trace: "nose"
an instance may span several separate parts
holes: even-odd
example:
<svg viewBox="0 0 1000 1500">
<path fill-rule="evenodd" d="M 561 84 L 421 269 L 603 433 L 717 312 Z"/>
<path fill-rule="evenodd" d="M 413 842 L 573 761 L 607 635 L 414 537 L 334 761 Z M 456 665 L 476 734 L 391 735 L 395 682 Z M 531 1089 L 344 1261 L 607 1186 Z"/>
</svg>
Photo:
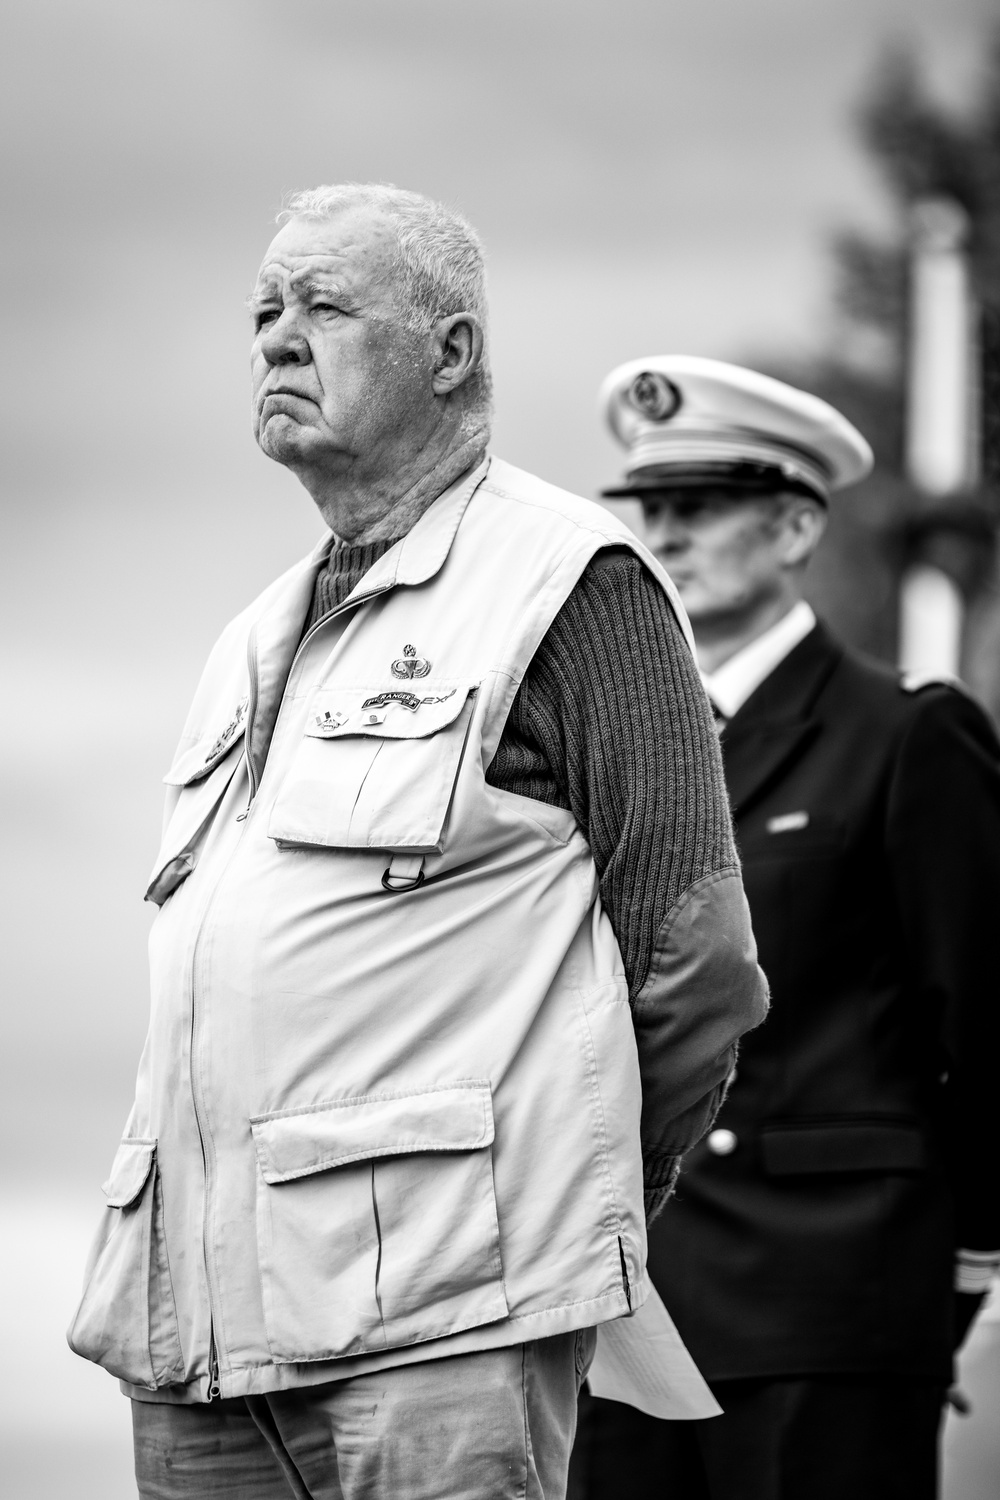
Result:
<svg viewBox="0 0 1000 1500">
<path fill-rule="evenodd" d="M 311 361 L 311 355 L 308 342 L 303 334 L 291 309 L 285 309 L 277 319 L 265 327 L 260 336 L 260 350 L 268 365 L 272 367 L 305 365 Z"/>
<path fill-rule="evenodd" d="M 645 515 L 645 534 L 646 545 L 656 554 L 665 557 L 675 557 L 686 551 L 690 544 L 690 539 L 686 529 L 674 514 L 665 506 Z"/>
</svg>

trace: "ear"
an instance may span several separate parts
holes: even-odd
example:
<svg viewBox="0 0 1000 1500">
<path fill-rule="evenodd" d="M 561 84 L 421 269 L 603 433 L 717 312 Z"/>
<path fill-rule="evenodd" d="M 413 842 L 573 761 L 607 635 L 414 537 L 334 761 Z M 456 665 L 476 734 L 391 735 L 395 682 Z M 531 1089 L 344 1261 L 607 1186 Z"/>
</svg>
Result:
<svg viewBox="0 0 1000 1500">
<path fill-rule="evenodd" d="M 451 395 L 479 369 L 482 358 L 484 343 L 483 331 L 477 316 L 468 312 L 459 312 L 439 320 L 433 331 L 434 357 L 432 388 L 436 395 Z"/>
<path fill-rule="evenodd" d="M 807 562 L 818 545 L 825 531 L 827 522 L 827 511 L 820 503 L 799 495 L 786 496 L 784 513 L 782 517 L 782 565 L 789 569 L 801 567 Z"/>
</svg>

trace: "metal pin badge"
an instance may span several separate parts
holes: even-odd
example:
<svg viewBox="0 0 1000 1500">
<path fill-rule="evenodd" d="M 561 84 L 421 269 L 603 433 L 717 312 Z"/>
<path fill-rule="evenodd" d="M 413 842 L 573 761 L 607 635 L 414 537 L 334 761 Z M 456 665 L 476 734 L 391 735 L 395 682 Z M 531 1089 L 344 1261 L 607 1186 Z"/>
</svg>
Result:
<svg viewBox="0 0 1000 1500">
<path fill-rule="evenodd" d="M 776 834 L 800 830 L 806 828 L 810 822 L 809 813 L 804 810 L 800 810 L 768 818 L 765 825 L 767 833 Z"/>
<path fill-rule="evenodd" d="M 224 749 L 231 743 L 241 725 L 248 706 L 249 697 L 244 697 L 238 704 L 232 719 L 214 742 L 206 755 L 205 764 L 209 763 Z"/>
<path fill-rule="evenodd" d="M 333 713 L 326 709 L 322 715 L 318 714 L 315 717 L 316 726 L 321 729 L 336 729 L 340 727 L 346 722 L 348 715 L 341 711 Z"/>
<path fill-rule="evenodd" d="M 431 663 L 428 659 L 418 656 L 415 647 L 411 644 L 406 644 L 403 649 L 403 655 L 399 658 L 392 660 L 390 668 L 393 676 L 399 679 L 410 679 L 427 677 L 431 669 Z"/>
</svg>

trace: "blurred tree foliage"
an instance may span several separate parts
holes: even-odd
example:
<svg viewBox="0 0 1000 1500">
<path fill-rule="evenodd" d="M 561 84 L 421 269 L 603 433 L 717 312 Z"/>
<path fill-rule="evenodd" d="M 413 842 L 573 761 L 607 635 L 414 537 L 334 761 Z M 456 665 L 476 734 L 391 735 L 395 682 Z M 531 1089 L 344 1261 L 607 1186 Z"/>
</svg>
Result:
<svg viewBox="0 0 1000 1500">
<path fill-rule="evenodd" d="M 933 97 L 914 57 L 896 52 L 882 63 L 858 115 L 863 143 L 879 170 L 895 210 L 896 232 L 886 240 L 848 230 L 835 243 L 836 348 L 806 369 L 777 371 L 829 400 L 858 425 L 873 445 L 877 462 L 873 477 L 835 500 L 827 543 L 818 556 L 810 590 L 816 604 L 849 641 L 887 659 L 895 658 L 897 587 L 903 554 L 902 537 L 920 505 L 903 472 L 904 401 L 907 330 L 909 225 L 916 200 L 943 196 L 959 202 L 971 220 L 969 251 L 975 292 L 982 306 L 983 486 L 972 507 L 982 518 L 1000 496 L 1000 27 L 988 48 L 976 100 L 963 112 L 948 109 Z M 1000 595 L 991 579 L 978 579 L 976 610 L 997 615 L 997 636 L 990 648 L 1000 650 Z M 992 698 L 987 684 L 976 684 Z"/>
</svg>

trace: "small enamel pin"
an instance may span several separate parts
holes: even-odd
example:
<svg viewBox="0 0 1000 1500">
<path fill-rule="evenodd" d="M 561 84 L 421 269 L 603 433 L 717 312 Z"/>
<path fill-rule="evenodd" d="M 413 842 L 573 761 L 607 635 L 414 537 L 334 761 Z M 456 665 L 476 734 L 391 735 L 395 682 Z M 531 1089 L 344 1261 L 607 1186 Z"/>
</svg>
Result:
<svg viewBox="0 0 1000 1500">
<path fill-rule="evenodd" d="M 315 722 L 318 728 L 332 730 L 340 727 L 346 722 L 348 715 L 340 711 L 333 713 L 326 709 L 323 714 L 315 716 Z"/>
<path fill-rule="evenodd" d="M 235 739 L 236 735 L 242 724 L 248 705 L 248 697 L 244 697 L 239 703 L 232 719 L 213 744 L 207 754 L 205 764 L 209 763 Z"/>
<path fill-rule="evenodd" d="M 427 677 L 431 669 L 431 663 L 428 659 L 417 656 L 415 647 L 411 644 L 406 644 L 403 649 L 403 655 L 391 662 L 391 671 L 393 676 L 399 679 L 410 679 Z"/>
</svg>

